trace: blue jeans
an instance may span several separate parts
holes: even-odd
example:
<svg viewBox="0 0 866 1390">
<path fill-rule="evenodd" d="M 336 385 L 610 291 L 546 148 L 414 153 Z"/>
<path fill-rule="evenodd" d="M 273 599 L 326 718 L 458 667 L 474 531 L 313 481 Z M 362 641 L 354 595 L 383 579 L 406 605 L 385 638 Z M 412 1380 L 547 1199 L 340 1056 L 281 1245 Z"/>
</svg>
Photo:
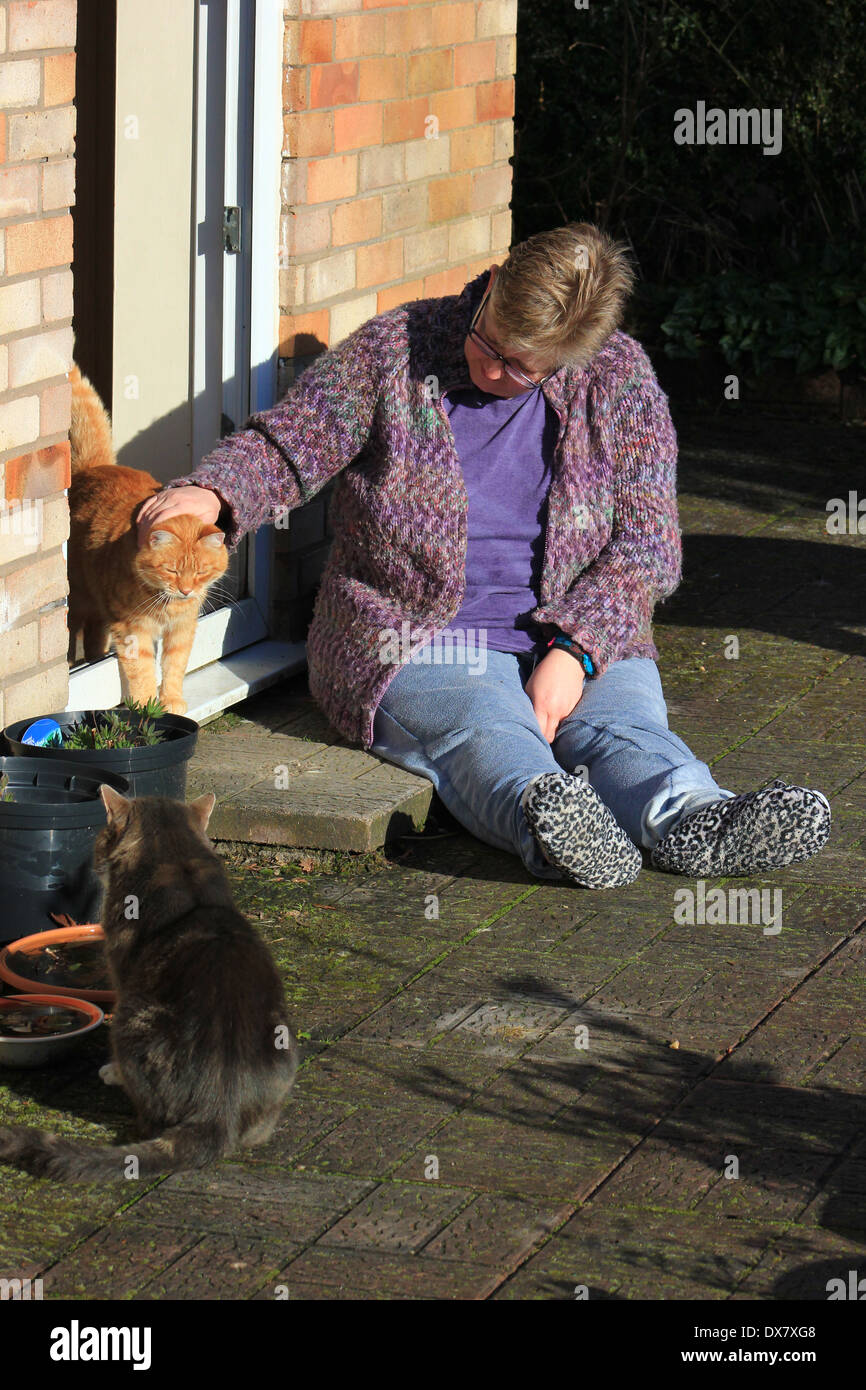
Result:
<svg viewBox="0 0 866 1390">
<path fill-rule="evenodd" d="M 432 781 L 442 801 L 455 819 L 477 838 L 520 857 L 527 870 L 539 878 L 562 880 L 565 876 L 543 858 L 519 804 L 526 785 L 540 774 L 564 769 L 584 776 L 634 843 L 650 850 L 683 815 L 736 793 L 719 788 L 710 771 L 670 729 L 657 664 L 650 658 L 630 657 L 612 664 L 602 676 L 586 680 L 576 709 L 560 723 L 552 745 L 544 738 L 524 686 L 539 658 L 487 650 L 485 670 L 452 652 L 453 662 L 421 664 L 417 659 L 402 666 L 392 680 L 374 716 L 372 753 Z"/>
</svg>

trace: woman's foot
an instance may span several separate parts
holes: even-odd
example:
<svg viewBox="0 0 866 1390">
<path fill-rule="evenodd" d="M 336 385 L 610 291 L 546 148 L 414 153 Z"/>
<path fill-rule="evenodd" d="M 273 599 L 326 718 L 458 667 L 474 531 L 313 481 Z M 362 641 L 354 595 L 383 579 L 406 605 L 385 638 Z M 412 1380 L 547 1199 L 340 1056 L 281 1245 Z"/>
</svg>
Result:
<svg viewBox="0 0 866 1390">
<path fill-rule="evenodd" d="M 788 784 L 777 778 L 764 789 L 721 800 L 683 817 L 653 848 L 650 861 L 658 869 L 698 877 L 726 875 L 748 875 L 801 862 L 815 855 L 824 845 L 830 833 L 831 813 L 827 798 L 820 792 Z"/>
<path fill-rule="evenodd" d="M 579 885 L 591 888 L 611 888 L 628 884 L 636 878 L 642 866 L 642 856 L 592 787 L 581 778 L 564 771 L 543 774 L 533 780 L 524 791 L 521 802 L 526 818 L 537 844 L 547 860 Z"/>
</svg>

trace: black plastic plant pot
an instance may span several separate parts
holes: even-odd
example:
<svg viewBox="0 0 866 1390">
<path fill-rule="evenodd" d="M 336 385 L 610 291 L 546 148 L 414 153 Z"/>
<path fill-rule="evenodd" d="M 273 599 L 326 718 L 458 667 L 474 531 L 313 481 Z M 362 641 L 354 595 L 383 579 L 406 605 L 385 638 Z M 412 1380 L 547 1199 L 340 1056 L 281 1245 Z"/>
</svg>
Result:
<svg viewBox="0 0 866 1390">
<path fill-rule="evenodd" d="M 105 808 L 99 794 L 100 783 L 106 783 L 122 794 L 129 794 L 128 780 L 97 765 L 83 770 L 77 763 L 12 756 L 0 758 L 0 773 L 8 779 L 0 796 L 0 882 L 3 891 L 0 912 L 0 943 L 15 940 L 22 936 L 58 927 L 50 913 L 65 913 L 78 923 L 98 923 L 103 888 L 91 864 L 94 840 L 106 822 Z"/>
<path fill-rule="evenodd" d="M 40 747 L 21 743 L 21 737 L 36 717 L 11 724 L 2 731 L 11 755 L 57 760 L 74 764 L 85 772 L 95 768 L 102 768 L 127 780 L 131 796 L 160 796 L 180 800 L 185 800 L 188 765 L 196 746 L 199 725 L 184 716 L 166 714 L 152 721 L 161 735 L 161 741 L 155 745 L 129 748 L 84 750 L 68 749 L 61 746 Z M 89 723 L 108 711 L 66 711 L 48 716 L 57 722 L 65 739 L 81 723 Z M 110 711 L 132 726 L 140 725 L 141 715 L 122 708 Z"/>
</svg>

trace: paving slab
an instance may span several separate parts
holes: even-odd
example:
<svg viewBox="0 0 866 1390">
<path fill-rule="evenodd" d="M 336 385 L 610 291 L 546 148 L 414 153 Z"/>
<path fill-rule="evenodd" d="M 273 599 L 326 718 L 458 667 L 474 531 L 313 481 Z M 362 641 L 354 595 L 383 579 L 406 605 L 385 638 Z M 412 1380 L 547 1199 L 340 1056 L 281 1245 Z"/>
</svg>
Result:
<svg viewBox="0 0 866 1390">
<path fill-rule="evenodd" d="M 606 1293 L 621 1298 L 655 1299 L 662 1288 L 671 1299 L 717 1299 L 731 1296 L 771 1244 L 784 1233 L 785 1223 L 737 1222 L 685 1213 L 665 1213 L 641 1211 L 595 1212 L 591 1204 L 581 1210 L 503 1286 L 496 1296 L 503 1299 L 597 1297 Z"/>
<path fill-rule="evenodd" d="M 188 798 L 212 790 L 218 801 L 209 826 L 215 840 L 362 852 L 378 849 L 394 837 L 423 827 L 432 799 L 432 784 L 345 742 L 311 700 L 304 680 L 293 679 L 203 727 L 188 773 Z"/>
</svg>

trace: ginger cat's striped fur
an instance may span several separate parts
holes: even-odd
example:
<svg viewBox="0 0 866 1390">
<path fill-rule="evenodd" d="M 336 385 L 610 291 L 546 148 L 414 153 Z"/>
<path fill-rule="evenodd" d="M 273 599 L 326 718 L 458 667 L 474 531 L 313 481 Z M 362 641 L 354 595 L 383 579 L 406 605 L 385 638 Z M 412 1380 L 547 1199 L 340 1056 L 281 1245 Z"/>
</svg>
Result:
<svg viewBox="0 0 866 1390">
<path fill-rule="evenodd" d="M 118 658 L 125 697 L 141 703 L 156 696 L 155 644 L 162 638 L 162 679 L 158 695 L 168 713 L 184 714 L 183 680 L 195 632 L 195 623 L 209 586 L 225 572 L 228 561 L 223 532 L 188 515 L 170 518 L 150 533 L 147 544 L 139 550 L 135 517 L 141 503 L 160 489 L 158 481 L 148 473 L 115 464 L 109 420 L 92 384 L 74 367 L 70 377 L 72 388 L 70 535 L 68 549 L 70 662 L 74 662 L 78 633 L 83 632 L 85 660 L 99 660 L 113 644 Z"/>
</svg>

